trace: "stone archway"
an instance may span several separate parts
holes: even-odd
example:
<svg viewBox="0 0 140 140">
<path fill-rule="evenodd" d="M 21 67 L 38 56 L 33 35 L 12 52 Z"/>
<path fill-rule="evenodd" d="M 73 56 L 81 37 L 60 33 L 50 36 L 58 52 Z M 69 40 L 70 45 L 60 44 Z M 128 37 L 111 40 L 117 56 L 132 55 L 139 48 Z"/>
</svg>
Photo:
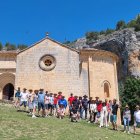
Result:
<svg viewBox="0 0 140 140">
<path fill-rule="evenodd" d="M 11 73 L 4 73 L 0 75 L 0 99 L 5 99 L 10 100 L 14 95 L 14 91 L 15 79 L 15 75 Z"/>
<path fill-rule="evenodd" d="M 13 84 L 9 83 L 5 85 L 3 89 L 3 97 L 1 98 L 8 100 L 13 100 L 14 92 L 14 88 Z"/>
</svg>

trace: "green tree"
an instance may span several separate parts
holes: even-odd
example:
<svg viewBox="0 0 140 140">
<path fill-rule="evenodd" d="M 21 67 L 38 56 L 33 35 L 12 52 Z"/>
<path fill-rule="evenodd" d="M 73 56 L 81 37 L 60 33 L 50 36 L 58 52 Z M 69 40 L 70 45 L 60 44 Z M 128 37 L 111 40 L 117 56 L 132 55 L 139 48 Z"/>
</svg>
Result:
<svg viewBox="0 0 140 140">
<path fill-rule="evenodd" d="M 126 24 L 125 21 L 121 20 L 117 22 L 116 26 L 116 30 L 120 30 L 126 28 Z"/>
<path fill-rule="evenodd" d="M 136 105 L 139 104 L 140 104 L 140 79 L 132 78 L 127 78 L 124 85 L 124 90 L 121 96 L 122 105 L 123 109 L 126 104 L 127 104 L 129 105 L 131 110 L 134 110 Z"/>
<path fill-rule="evenodd" d="M 16 45 L 12 44 L 11 45 L 8 41 L 5 45 L 6 50 L 8 51 L 12 50 L 16 50 Z"/>
<path fill-rule="evenodd" d="M 1 42 L 0 43 L 0 52 L 2 50 L 3 46 Z"/>
<path fill-rule="evenodd" d="M 84 35 L 86 35 L 87 43 L 88 44 L 92 43 L 94 41 L 98 40 L 99 36 L 99 32 L 88 32 Z"/>
<path fill-rule="evenodd" d="M 19 44 L 17 47 L 17 49 L 22 50 L 27 48 L 28 46 L 23 44 Z"/>
<path fill-rule="evenodd" d="M 116 30 L 110 29 L 108 28 L 105 33 L 105 35 L 107 35 L 112 33 Z"/>
</svg>

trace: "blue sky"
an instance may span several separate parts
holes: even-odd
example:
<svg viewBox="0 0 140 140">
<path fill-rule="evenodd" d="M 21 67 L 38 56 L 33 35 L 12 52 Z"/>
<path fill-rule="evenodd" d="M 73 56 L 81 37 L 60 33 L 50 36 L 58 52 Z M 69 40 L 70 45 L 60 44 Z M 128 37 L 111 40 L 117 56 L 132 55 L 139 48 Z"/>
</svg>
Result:
<svg viewBox="0 0 140 140">
<path fill-rule="evenodd" d="M 137 14 L 140 13 L 140 0 L 0 0 L 0 42 L 4 43 L 8 42 L 16 44 L 25 44 L 30 45 L 38 41 L 44 37 L 47 30 L 50 34 L 50 37 L 58 41 L 62 42 L 66 39 L 71 41 L 81 37 L 88 31 L 93 31 L 97 30 L 98 31 L 103 30 L 107 28 L 114 28 L 117 21 L 122 19 L 127 22 L 136 17 Z"/>
</svg>

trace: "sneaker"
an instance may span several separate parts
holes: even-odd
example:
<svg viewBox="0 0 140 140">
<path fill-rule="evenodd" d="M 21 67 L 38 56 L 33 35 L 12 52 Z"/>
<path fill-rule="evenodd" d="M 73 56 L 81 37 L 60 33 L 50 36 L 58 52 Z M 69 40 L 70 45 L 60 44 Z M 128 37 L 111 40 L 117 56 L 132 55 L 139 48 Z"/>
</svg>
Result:
<svg viewBox="0 0 140 140">
<path fill-rule="evenodd" d="M 87 122 L 90 123 L 90 121 Z"/>
<path fill-rule="evenodd" d="M 37 118 L 34 114 L 32 117 L 33 118 Z"/>
<path fill-rule="evenodd" d="M 126 131 L 123 132 L 126 133 Z"/>
<path fill-rule="evenodd" d="M 127 133 L 130 134 L 129 130 Z"/>
</svg>

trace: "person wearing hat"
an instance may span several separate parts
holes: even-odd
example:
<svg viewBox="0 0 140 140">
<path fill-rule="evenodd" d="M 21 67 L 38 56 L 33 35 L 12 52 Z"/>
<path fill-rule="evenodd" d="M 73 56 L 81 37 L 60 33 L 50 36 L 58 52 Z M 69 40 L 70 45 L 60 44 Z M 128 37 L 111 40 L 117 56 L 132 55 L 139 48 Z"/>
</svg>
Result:
<svg viewBox="0 0 140 140">
<path fill-rule="evenodd" d="M 87 119 L 87 114 L 88 106 L 88 102 L 87 95 L 84 95 L 82 101 L 82 112 L 86 111 L 85 112 L 85 117 L 83 118 Z"/>
<path fill-rule="evenodd" d="M 31 89 L 29 89 L 28 99 L 28 103 L 29 115 L 31 115 L 33 111 L 33 106 L 31 98 L 32 96 L 33 90 Z"/>
<path fill-rule="evenodd" d="M 140 127 L 140 106 L 138 105 L 136 105 L 136 111 L 134 113 L 134 134 L 136 134 L 136 127 Z"/>
<path fill-rule="evenodd" d="M 131 118 L 131 113 L 129 109 L 129 107 L 130 106 L 126 105 L 124 111 L 123 110 L 123 115 L 124 129 L 124 133 L 128 132 L 126 133 L 130 134 L 129 125 Z"/>
<path fill-rule="evenodd" d="M 28 93 L 25 91 L 28 89 L 24 88 L 23 91 L 22 93 L 21 91 L 20 98 L 21 96 L 20 108 L 23 104 L 24 105 L 24 109 L 26 109 L 28 98 Z"/>
</svg>

